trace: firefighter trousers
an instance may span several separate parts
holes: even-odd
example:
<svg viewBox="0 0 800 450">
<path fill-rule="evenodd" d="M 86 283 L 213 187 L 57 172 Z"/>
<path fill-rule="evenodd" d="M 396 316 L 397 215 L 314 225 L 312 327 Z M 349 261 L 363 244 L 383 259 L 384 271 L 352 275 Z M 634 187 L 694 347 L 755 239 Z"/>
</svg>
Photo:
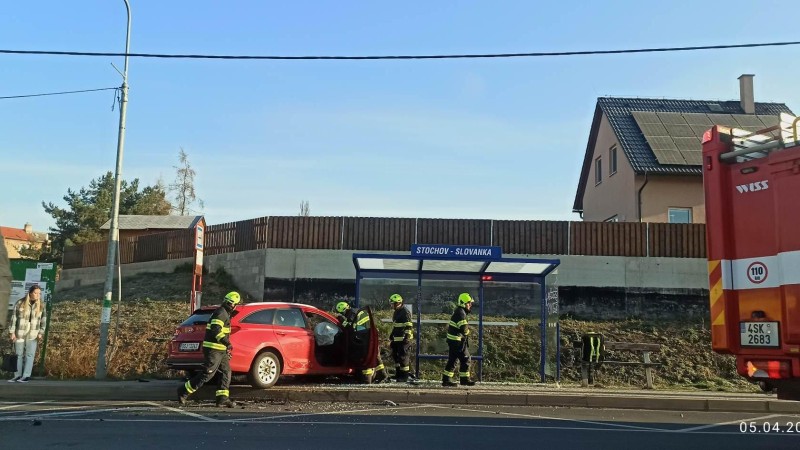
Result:
<svg viewBox="0 0 800 450">
<path fill-rule="evenodd" d="M 218 371 L 220 375 L 216 397 L 229 397 L 229 387 L 231 379 L 230 356 L 227 351 L 223 351 L 203 348 L 204 357 L 203 370 L 190 379 L 184 386 L 188 394 L 192 394 L 209 381 L 210 381 Z"/>
<path fill-rule="evenodd" d="M 447 341 L 449 349 L 448 360 L 445 367 L 444 374 L 447 376 L 452 377 L 455 375 L 454 371 L 457 360 L 459 364 L 460 377 L 469 377 L 469 370 L 470 356 L 468 346 L 468 340 L 464 337 L 462 341 L 457 341 L 448 339 Z"/>
<path fill-rule="evenodd" d="M 412 345 L 410 341 L 395 341 L 391 342 L 392 357 L 395 363 L 397 370 L 405 372 L 410 372 L 410 357 Z"/>
</svg>

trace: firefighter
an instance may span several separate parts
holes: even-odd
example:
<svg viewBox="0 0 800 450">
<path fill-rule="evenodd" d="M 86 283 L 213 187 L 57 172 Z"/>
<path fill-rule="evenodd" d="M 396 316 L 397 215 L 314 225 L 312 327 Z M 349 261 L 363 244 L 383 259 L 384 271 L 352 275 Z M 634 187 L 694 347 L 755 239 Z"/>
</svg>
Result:
<svg viewBox="0 0 800 450">
<path fill-rule="evenodd" d="M 442 385 L 447 387 L 459 385 L 453 381 L 456 359 L 460 364 L 459 370 L 460 384 L 466 386 L 474 386 L 475 382 L 470 379 L 469 367 L 470 357 L 468 347 L 468 338 L 470 331 L 468 326 L 467 315 L 471 310 L 474 301 L 468 293 L 463 293 L 458 296 L 456 309 L 451 317 L 447 330 L 446 340 L 449 348 L 448 360 L 443 372 Z"/>
<path fill-rule="evenodd" d="M 343 301 L 336 304 L 335 309 L 340 315 L 339 319 L 341 324 L 349 335 L 350 342 L 363 345 L 363 335 L 368 329 L 367 325 L 370 319 L 368 313 L 363 310 L 355 312 L 348 302 Z M 361 381 L 367 384 L 372 382 L 379 383 L 389 378 L 388 374 L 382 361 L 379 350 L 377 357 L 377 367 L 362 368 L 360 376 Z"/>
<path fill-rule="evenodd" d="M 413 337 L 411 314 L 403 305 L 403 298 L 398 294 L 392 294 L 389 299 L 390 304 L 394 311 L 393 316 L 393 326 L 390 336 L 390 345 L 396 369 L 395 376 L 395 380 L 399 382 L 405 382 L 409 381 L 410 367 L 410 356 L 412 345 L 411 341 Z"/>
<path fill-rule="evenodd" d="M 222 305 L 213 312 L 207 325 L 203 344 L 203 351 L 204 357 L 203 370 L 178 388 L 178 402 L 184 406 L 189 396 L 214 377 L 216 373 L 220 372 L 220 379 L 216 396 L 216 406 L 221 407 L 233 408 L 235 404 L 229 397 L 229 386 L 231 378 L 230 358 L 233 348 L 229 340 L 231 315 L 241 300 L 240 294 L 236 292 L 229 292 L 224 298 Z"/>
</svg>

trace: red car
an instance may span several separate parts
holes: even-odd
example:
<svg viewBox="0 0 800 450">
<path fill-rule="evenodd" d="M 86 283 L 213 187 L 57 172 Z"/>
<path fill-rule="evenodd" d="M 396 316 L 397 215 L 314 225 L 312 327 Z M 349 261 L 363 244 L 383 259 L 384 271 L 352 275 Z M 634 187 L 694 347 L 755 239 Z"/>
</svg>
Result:
<svg viewBox="0 0 800 450">
<path fill-rule="evenodd" d="M 281 375 L 350 375 L 364 367 L 372 367 L 376 364 L 379 344 L 374 318 L 368 307 L 363 309 L 369 313 L 370 319 L 368 331 L 355 339 L 340 326 L 338 320 L 329 313 L 309 305 L 277 302 L 241 304 L 232 314 L 230 339 L 233 349 L 230 363 L 233 374 L 246 374 L 249 382 L 253 387 L 266 388 L 273 386 Z M 191 373 L 200 369 L 203 362 L 202 346 L 207 322 L 217 306 L 207 306 L 197 310 L 177 328 L 170 344 L 170 351 L 166 363 L 169 368 Z"/>
</svg>

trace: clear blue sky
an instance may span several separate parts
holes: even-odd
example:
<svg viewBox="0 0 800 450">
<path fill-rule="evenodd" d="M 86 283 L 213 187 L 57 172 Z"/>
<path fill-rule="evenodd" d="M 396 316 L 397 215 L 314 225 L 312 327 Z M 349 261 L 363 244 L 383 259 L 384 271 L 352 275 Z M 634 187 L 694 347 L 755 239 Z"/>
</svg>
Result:
<svg viewBox="0 0 800 450">
<path fill-rule="evenodd" d="M 184 148 L 197 172 L 197 188 L 209 224 L 266 216 L 298 214 L 300 201 L 309 200 L 312 215 L 528 219 L 578 219 L 571 210 L 596 100 L 601 95 L 706 99 L 738 99 L 738 75 L 754 72 L 756 101 L 779 101 L 800 112 L 800 46 L 762 49 L 709 51 L 686 53 L 485 60 L 385 61 L 198 61 L 131 58 L 129 71 L 130 97 L 123 177 L 149 184 L 173 181 L 179 146 Z M 131 0 L 133 15 L 131 52 L 302 55 L 357 55 L 556 51 L 799 40 L 798 27 L 787 14 L 787 1 L 694 1 L 532 2 L 452 2 L 278 1 Z M 54 223 L 41 207 L 42 200 L 60 203 L 68 188 L 82 187 L 114 167 L 118 117 L 110 92 L 0 101 L 0 225 L 20 227 L 27 221 L 43 232 Z M 125 11 L 123 0 L 50 0 L 6 3 L 0 16 L 0 49 L 124 51 Z M 0 55 L 0 96 L 117 86 L 121 79 L 109 63 L 122 67 L 122 58 Z"/>
</svg>

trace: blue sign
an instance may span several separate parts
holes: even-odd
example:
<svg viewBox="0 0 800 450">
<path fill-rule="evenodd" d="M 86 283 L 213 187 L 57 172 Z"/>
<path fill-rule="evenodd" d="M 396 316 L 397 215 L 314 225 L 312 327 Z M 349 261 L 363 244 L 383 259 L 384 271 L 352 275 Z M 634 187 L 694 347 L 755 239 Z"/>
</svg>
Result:
<svg viewBox="0 0 800 450">
<path fill-rule="evenodd" d="M 411 256 L 429 259 L 464 259 L 487 260 L 500 259 L 502 256 L 502 249 L 498 246 L 459 246 L 428 244 L 411 244 Z"/>
</svg>

